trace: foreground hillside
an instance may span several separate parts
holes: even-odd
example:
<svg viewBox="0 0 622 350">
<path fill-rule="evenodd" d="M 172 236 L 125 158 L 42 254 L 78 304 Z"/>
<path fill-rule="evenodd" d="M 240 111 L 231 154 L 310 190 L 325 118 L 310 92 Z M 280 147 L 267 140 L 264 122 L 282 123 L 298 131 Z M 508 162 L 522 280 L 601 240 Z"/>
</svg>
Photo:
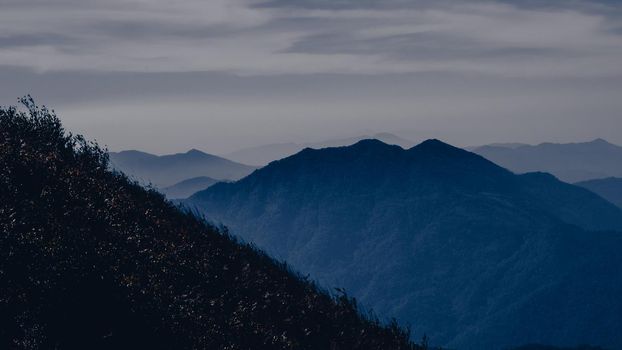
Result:
<svg viewBox="0 0 622 350">
<path fill-rule="evenodd" d="M 610 230 L 622 230 L 622 210 L 585 189 L 561 182 L 552 176 L 542 173 L 515 175 L 481 157 L 435 140 L 429 140 L 408 150 L 367 139 L 352 146 L 319 150 L 307 149 L 291 157 L 273 163 L 236 183 L 218 184 L 194 195 L 186 203 L 201 209 L 210 219 L 230 225 L 233 232 L 267 250 L 328 285 L 342 286 L 383 316 L 397 315 L 399 320 L 412 324 L 417 336 L 425 332 L 438 344 L 457 349 L 503 349 L 528 343 L 539 343 L 566 346 L 597 344 L 612 348 L 622 348 L 622 268 L 622 234 Z"/>
<path fill-rule="evenodd" d="M 610 143 L 602 139 L 597 139 L 590 142 L 560 144 L 552 143 L 544 143 L 537 145 L 519 145 L 505 144 L 489 145 L 475 148 L 473 151 L 498 164 L 518 173 L 538 171 L 548 172 L 567 182 L 575 182 L 613 176 L 622 177 L 622 147 Z"/>
<path fill-rule="evenodd" d="M 361 317 L 352 301 L 343 296 L 333 298 L 288 271 L 286 267 L 248 246 L 242 245 L 191 216 L 181 213 L 154 191 L 149 191 L 108 170 L 106 154 L 80 138 L 66 135 L 57 119 L 46 110 L 37 109 L 31 101 L 23 101 L 29 106 L 30 114 L 19 114 L 14 108 L 0 109 L 0 274 L 0 349 L 345 349 L 418 349 L 408 341 L 408 334 L 395 326 L 385 327 Z"/>
<path fill-rule="evenodd" d="M 563 348 L 551 346 L 532 344 L 533 345 L 528 345 L 522 346 L 511 350 L 606 350 L 602 348 L 585 345 L 570 348 L 566 347 Z"/>
</svg>

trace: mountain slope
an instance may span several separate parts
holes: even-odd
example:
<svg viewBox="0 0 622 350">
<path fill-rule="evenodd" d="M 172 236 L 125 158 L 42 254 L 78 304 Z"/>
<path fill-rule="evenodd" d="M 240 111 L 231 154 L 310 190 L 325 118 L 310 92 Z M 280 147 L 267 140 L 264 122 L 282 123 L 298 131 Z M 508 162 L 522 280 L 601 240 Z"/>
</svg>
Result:
<svg viewBox="0 0 622 350">
<path fill-rule="evenodd" d="M 190 178 L 202 176 L 225 180 L 237 180 L 251 173 L 255 168 L 196 150 L 191 150 L 185 153 L 159 156 L 138 151 L 110 152 L 110 159 L 113 167 L 131 176 L 142 183 L 151 183 L 160 188 L 174 185 L 179 182 Z"/>
<path fill-rule="evenodd" d="M 530 344 L 532 345 L 528 345 L 522 346 L 511 350 L 606 350 L 600 347 L 594 347 L 586 345 L 583 345 L 571 348 L 562 348 L 551 346 L 542 345 L 536 344 Z"/>
<path fill-rule="evenodd" d="M 384 327 L 361 317 L 352 301 L 343 295 L 334 299 L 262 253 L 236 241 L 192 216 L 178 211 L 157 192 L 146 190 L 121 175 L 109 171 L 106 154 L 79 137 L 67 136 L 56 117 L 46 110 L 36 108 L 31 100 L 24 100 L 31 114 L 18 113 L 14 108 L 0 109 L 0 290 L 0 349 L 419 349 L 408 342 L 408 335 L 396 326 Z"/>
<path fill-rule="evenodd" d="M 597 179 L 579 182 L 574 185 L 576 185 L 587 189 L 597 194 L 606 199 L 612 203 L 622 208 L 622 178 L 618 178 L 610 177 L 611 178 Z"/>
<path fill-rule="evenodd" d="M 167 198 L 172 199 L 179 199 L 186 198 L 197 192 L 205 189 L 218 182 L 219 181 L 209 177 L 202 176 L 189 179 L 182 181 L 172 186 L 166 187 L 160 190 Z"/>
<path fill-rule="evenodd" d="M 622 211 L 586 189 L 563 183 L 546 174 L 515 175 L 479 156 L 434 140 L 427 141 L 408 150 L 367 139 L 352 146 L 319 150 L 306 149 L 294 156 L 272 163 L 236 183 L 217 184 L 191 197 L 186 203 L 201 209 L 212 220 L 229 225 L 233 232 L 265 249 L 326 284 L 342 286 L 382 315 L 397 315 L 401 321 L 411 323 L 418 334 L 425 333 L 449 348 L 470 349 L 499 349 L 532 342 L 565 345 L 585 343 L 621 346 L 622 303 L 617 296 L 622 290 L 621 257 L 615 252 L 622 247 L 622 234 L 606 232 L 587 232 L 582 229 L 622 229 Z M 597 317 L 599 327 L 592 326 Z"/>
<path fill-rule="evenodd" d="M 311 148 L 318 149 L 330 147 L 347 146 L 365 139 L 376 139 L 388 144 L 398 145 L 405 148 L 412 147 L 414 142 L 389 133 L 378 133 L 371 136 L 367 135 L 342 139 L 330 140 L 322 142 L 301 144 L 295 143 L 289 143 L 271 144 L 248 148 L 243 149 L 227 154 L 226 157 L 246 164 L 265 165 L 275 160 L 278 160 L 294 154 L 305 148 Z"/>
<path fill-rule="evenodd" d="M 538 171 L 549 172 L 563 180 L 570 183 L 597 178 L 602 178 L 612 176 L 622 177 L 622 147 L 607 142 L 601 138 L 590 142 L 559 144 L 545 143 L 534 146 L 528 145 L 513 147 L 496 146 L 492 145 L 475 148 L 473 151 L 496 163 L 513 171 L 519 173 Z"/>
</svg>

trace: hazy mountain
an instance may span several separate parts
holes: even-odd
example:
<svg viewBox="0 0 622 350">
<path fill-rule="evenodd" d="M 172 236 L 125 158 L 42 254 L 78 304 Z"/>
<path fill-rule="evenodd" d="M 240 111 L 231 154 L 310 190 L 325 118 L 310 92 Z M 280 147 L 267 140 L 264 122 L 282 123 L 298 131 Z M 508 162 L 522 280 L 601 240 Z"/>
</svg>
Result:
<svg viewBox="0 0 622 350">
<path fill-rule="evenodd" d="M 172 186 L 166 187 L 161 189 L 160 192 L 164 194 L 167 198 L 172 199 L 181 199 L 186 198 L 197 192 L 205 189 L 220 181 L 216 180 L 209 177 L 196 177 L 186 180 L 182 181 Z"/>
<path fill-rule="evenodd" d="M 585 181 L 574 184 L 588 189 L 622 208 L 622 178 L 618 178 L 610 177 L 611 178 L 598 179 Z"/>
<path fill-rule="evenodd" d="M 367 139 L 352 146 L 319 150 L 307 149 L 291 157 L 275 162 L 234 183 L 220 183 L 192 196 L 186 203 L 198 207 L 212 220 L 229 225 L 234 233 L 279 257 L 325 284 L 342 286 L 382 316 L 397 315 L 399 320 L 412 324 L 416 335 L 426 333 L 440 345 L 460 349 L 500 349 L 527 343 L 541 343 L 561 345 L 598 344 L 621 348 L 622 296 L 622 234 L 615 232 L 586 231 L 594 229 L 622 229 L 622 210 L 587 190 L 561 182 L 551 175 L 540 173 L 516 175 L 477 155 L 434 140 L 427 141 L 408 150 Z"/>
<path fill-rule="evenodd" d="M 492 143 L 485 146 L 495 147 L 508 148 L 513 149 L 524 146 L 529 146 L 528 144 L 522 143 Z M 468 147 L 465 147 L 465 149 L 470 151 L 474 151 L 483 146 L 472 146 Z"/>
<path fill-rule="evenodd" d="M 284 158 L 298 152 L 305 147 L 300 144 L 294 143 L 277 143 L 242 149 L 225 155 L 224 156 L 230 159 L 240 162 L 244 162 L 247 164 L 253 164 L 259 166 L 267 164 L 272 161 Z"/>
<path fill-rule="evenodd" d="M 110 158 L 113 166 L 143 183 L 151 183 L 160 188 L 171 186 L 179 182 L 190 178 L 202 176 L 225 180 L 237 180 L 251 173 L 257 168 L 238 163 L 193 149 L 185 153 L 159 156 L 134 150 L 118 152 L 110 152 Z"/>
<path fill-rule="evenodd" d="M 513 149 L 524 146 L 528 146 L 528 144 L 520 143 L 493 143 L 488 146 L 501 147 L 509 148 Z"/>
<path fill-rule="evenodd" d="M 295 143 L 285 143 L 271 144 L 255 147 L 242 149 L 232 153 L 225 155 L 226 158 L 247 164 L 251 164 L 263 166 L 275 160 L 278 160 L 294 154 L 305 148 L 311 148 L 318 149 L 330 147 L 347 146 L 365 139 L 376 139 L 388 144 L 398 145 L 404 148 L 412 147 L 415 144 L 411 141 L 389 133 L 378 133 L 370 136 L 366 135 L 348 138 L 331 140 L 322 142 L 301 144 Z"/>
<path fill-rule="evenodd" d="M 0 300 L 0 349 L 9 349 L 356 349 L 420 349 L 408 341 L 408 334 L 394 324 L 384 327 L 361 316 L 352 300 L 343 295 L 332 297 L 254 248 L 238 243 L 230 237 L 190 215 L 182 213 L 155 191 L 148 191 L 109 169 L 105 153 L 80 139 L 66 135 L 57 118 L 25 101 L 32 111 L 29 116 L 12 109 L 0 109 Z"/>
<path fill-rule="evenodd" d="M 475 148 L 473 151 L 500 165 L 518 173 L 541 171 L 549 172 L 566 182 L 576 182 L 586 180 L 613 176 L 622 177 L 622 147 L 607 142 L 601 139 L 597 139 L 591 142 L 562 144 L 544 143 L 535 146 L 527 145 L 512 147 L 489 145 Z"/>
</svg>

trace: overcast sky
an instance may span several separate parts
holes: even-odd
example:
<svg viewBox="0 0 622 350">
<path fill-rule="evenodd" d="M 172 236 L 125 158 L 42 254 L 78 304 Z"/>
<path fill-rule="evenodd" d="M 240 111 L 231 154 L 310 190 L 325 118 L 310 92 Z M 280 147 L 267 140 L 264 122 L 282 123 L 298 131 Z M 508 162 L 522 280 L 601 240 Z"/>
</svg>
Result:
<svg viewBox="0 0 622 350">
<path fill-rule="evenodd" d="M 54 107 L 67 127 L 114 149 L 141 149 L 159 154 L 198 148 L 211 153 L 225 153 L 243 147 L 276 142 L 307 142 L 374 132 L 390 132 L 416 140 L 437 137 L 460 146 L 515 141 L 527 143 L 581 141 L 600 137 L 622 145 L 622 1 L 559 1 L 327 0 L 0 0 L 0 105 L 15 104 L 17 97 L 30 92 L 38 102 Z"/>
</svg>

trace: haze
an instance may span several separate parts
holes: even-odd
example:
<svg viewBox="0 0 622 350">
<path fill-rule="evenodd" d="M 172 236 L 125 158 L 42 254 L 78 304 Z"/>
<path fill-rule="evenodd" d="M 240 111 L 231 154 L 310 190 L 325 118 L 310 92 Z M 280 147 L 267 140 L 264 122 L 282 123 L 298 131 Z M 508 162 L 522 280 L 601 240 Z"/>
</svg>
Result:
<svg viewBox="0 0 622 350">
<path fill-rule="evenodd" d="M 195 148 L 219 154 L 266 143 L 285 142 L 308 142 L 380 132 L 392 132 L 415 141 L 435 137 L 462 146 L 499 142 L 566 142 L 603 138 L 622 145 L 622 19 L 622 5 L 616 1 L 501 1 L 310 0 L 282 1 L 223 0 L 170 2 L 161 0 L 0 0 L 0 105 L 16 104 L 16 98 L 28 93 L 58 111 L 68 129 L 81 132 L 114 150 L 139 149 L 155 153 L 170 153 Z"/>
</svg>

